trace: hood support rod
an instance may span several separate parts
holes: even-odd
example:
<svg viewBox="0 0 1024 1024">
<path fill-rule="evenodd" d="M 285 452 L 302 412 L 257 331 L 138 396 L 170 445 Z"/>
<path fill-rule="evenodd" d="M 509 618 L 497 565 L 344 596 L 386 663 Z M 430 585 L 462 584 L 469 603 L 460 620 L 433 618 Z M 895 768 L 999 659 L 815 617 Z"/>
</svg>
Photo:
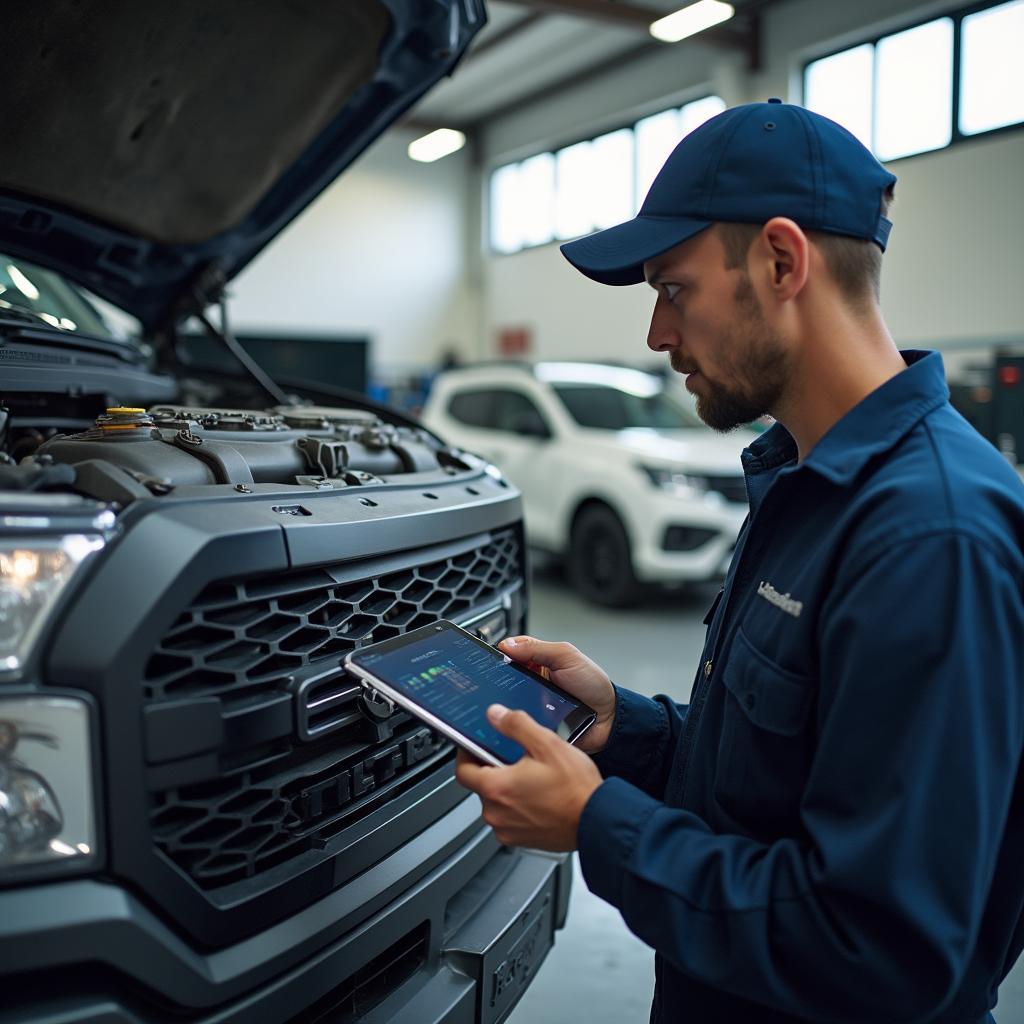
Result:
<svg viewBox="0 0 1024 1024">
<path fill-rule="evenodd" d="M 197 305 L 196 316 L 206 329 L 210 335 L 218 339 L 268 395 L 279 405 L 289 405 L 293 404 L 288 397 L 242 346 L 234 336 L 229 325 L 226 296 L 222 289 L 217 300 L 220 312 L 220 324 L 219 328 L 210 319 L 197 293 Z"/>
</svg>

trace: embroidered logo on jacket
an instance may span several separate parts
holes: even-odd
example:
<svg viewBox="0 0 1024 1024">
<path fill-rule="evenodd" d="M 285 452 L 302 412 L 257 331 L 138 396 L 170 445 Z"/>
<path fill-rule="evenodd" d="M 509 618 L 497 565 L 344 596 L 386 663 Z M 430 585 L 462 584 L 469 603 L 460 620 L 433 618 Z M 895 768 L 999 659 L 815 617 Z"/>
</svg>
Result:
<svg viewBox="0 0 1024 1024">
<path fill-rule="evenodd" d="M 769 582 L 761 581 L 757 590 L 758 595 L 762 597 L 786 613 L 794 617 L 799 617 L 802 611 L 803 606 L 802 602 L 791 598 L 790 593 L 780 594 Z"/>
</svg>

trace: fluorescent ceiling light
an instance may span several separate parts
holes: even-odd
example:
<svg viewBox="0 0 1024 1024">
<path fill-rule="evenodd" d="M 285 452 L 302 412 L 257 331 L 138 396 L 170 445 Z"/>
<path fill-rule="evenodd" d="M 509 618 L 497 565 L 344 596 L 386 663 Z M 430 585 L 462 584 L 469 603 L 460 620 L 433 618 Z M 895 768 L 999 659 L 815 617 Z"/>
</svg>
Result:
<svg viewBox="0 0 1024 1024">
<path fill-rule="evenodd" d="M 652 23 L 649 27 L 651 35 L 664 42 L 677 42 L 727 20 L 734 15 L 734 9 L 731 4 L 715 0 L 700 0 Z"/>
<path fill-rule="evenodd" d="M 464 146 L 466 138 L 463 132 L 451 129 L 441 128 L 415 140 L 409 144 L 407 152 L 411 159 L 421 162 L 432 162 L 457 151 Z"/>
</svg>

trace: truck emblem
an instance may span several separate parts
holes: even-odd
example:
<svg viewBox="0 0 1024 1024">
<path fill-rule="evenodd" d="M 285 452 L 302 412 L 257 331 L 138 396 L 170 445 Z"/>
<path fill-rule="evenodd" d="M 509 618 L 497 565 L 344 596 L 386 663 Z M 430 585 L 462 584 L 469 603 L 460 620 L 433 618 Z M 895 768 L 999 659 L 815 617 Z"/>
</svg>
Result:
<svg viewBox="0 0 1024 1024">
<path fill-rule="evenodd" d="M 328 778 L 301 788 L 291 799 L 290 813 L 286 819 L 287 826 L 293 834 L 303 835 L 321 828 L 331 820 L 341 815 L 348 806 L 382 785 L 403 774 L 441 749 L 445 741 L 439 735 L 424 727 L 404 739 L 388 745 L 357 762 L 337 771 Z"/>
</svg>

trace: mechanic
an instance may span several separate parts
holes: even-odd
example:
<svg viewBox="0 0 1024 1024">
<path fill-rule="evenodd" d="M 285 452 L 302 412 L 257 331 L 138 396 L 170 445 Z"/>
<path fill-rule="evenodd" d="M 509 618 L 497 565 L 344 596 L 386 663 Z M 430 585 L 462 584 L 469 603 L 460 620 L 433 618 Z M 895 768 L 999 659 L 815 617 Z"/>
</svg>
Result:
<svg viewBox="0 0 1024 1024">
<path fill-rule="evenodd" d="M 618 286 L 646 281 L 657 293 L 647 343 L 684 375 L 704 421 L 723 432 L 768 412 L 778 422 L 742 452 L 750 509 L 722 592 L 704 620 L 709 628 L 688 707 L 614 686 L 600 668 L 569 644 L 514 636 L 501 648 L 597 709 L 598 721 L 576 750 L 520 712 L 491 707 L 491 722 L 528 751 L 514 767 L 488 768 L 460 755 L 457 778 L 482 798 L 485 817 L 505 844 L 578 852 L 585 880 L 657 954 L 652 1020 L 708 1022 L 989 1022 L 1000 984 L 1024 945 L 1024 488 L 1010 465 L 951 408 L 939 353 L 897 351 L 877 304 L 880 263 L 891 225 L 886 216 L 894 179 L 847 130 L 805 109 L 775 100 L 728 109 L 686 137 L 666 160 L 636 219 L 561 247 L 571 264 L 597 282 Z"/>
</svg>

